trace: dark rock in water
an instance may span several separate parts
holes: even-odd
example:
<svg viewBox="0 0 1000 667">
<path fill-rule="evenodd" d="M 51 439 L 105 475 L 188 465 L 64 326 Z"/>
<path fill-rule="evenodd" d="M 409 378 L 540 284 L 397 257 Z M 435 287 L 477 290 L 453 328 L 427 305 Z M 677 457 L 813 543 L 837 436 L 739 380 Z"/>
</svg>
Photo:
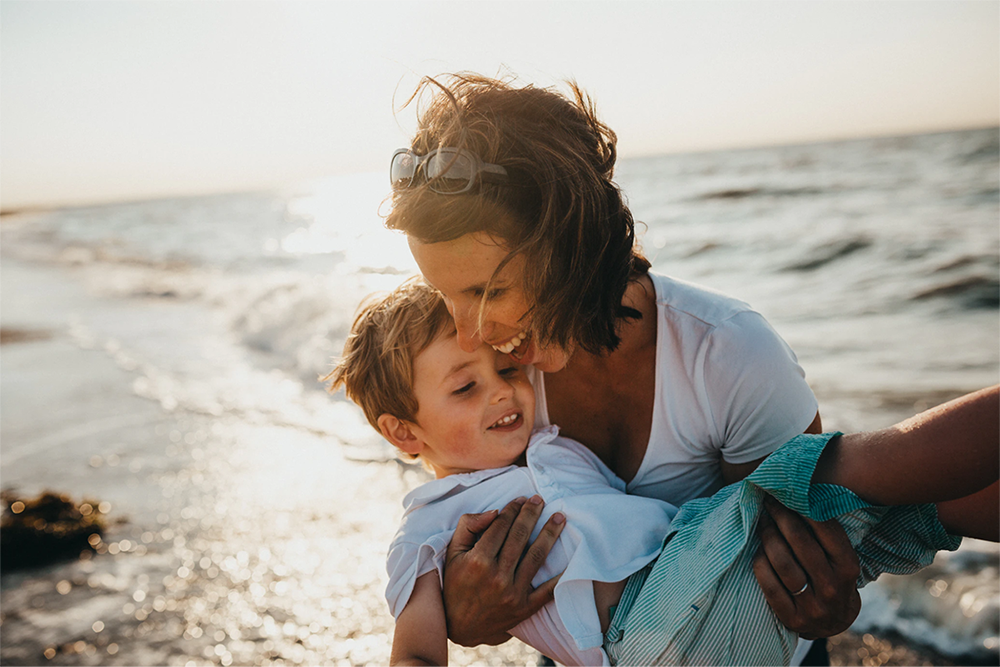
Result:
<svg viewBox="0 0 1000 667">
<path fill-rule="evenodd" d="M 100 503 L 86 499 L 78 505 L 66 496 L 47 491 L 33 499 L 20 498 L 5 490 L 0 496 L 4 505 L 4 511 L 0 524 L 0 563 L 4 572 L 43 565 L 54 561 L 77 558 L 84 551 L 92 551 L 100 544 L 105 526 L 105 514 Z"/>
<path fill-rule="evenodd" d="M 785 267 L 784 271 L 811 271 L 822 267 L 838 259 L 842 258 L 869 247 L 873 242 L 868 239 L 859 238 L 826 245 L 818 249 L 814 255 L 800 262 Z"/>
</svg>

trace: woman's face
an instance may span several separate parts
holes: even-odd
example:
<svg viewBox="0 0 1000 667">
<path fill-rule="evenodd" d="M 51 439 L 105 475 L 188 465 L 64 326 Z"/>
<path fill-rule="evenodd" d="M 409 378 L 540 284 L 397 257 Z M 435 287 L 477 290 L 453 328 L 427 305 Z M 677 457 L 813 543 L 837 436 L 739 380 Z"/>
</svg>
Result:
<svg viewBox="0 0 1000 667">
<path fill-rule="evenodd" d="M 497 268 L 509 251 L 484 232 L 476 232 L 450 241 L 424 244 L 410 236 L 409 247 L 426 281 L 441 293 L 456 325 L 459 344 L 463 350 L 471 351 L 484 342 L 507 354 L 520 363 L 533 365 L 544 372 L 555 372 L 567 366 L 570 353 L 558 347 L 539 348 L 531 335 L 531 323 L 524 316 L 529 306 L 520 285 L 520 278 L 524 269 L 524 256 L 514 257 L 493 282 L 488 293 L 486 289 Z M 480 327 L 480 306 L 485 300 L 485 309 Z"/>
</svg>

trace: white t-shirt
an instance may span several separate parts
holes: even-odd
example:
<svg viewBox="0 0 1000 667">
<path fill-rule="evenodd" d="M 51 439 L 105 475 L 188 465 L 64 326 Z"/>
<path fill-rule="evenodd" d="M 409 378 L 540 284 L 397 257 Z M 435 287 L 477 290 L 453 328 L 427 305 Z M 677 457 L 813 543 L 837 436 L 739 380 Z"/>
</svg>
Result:
<svg viewBox="0 0 1000 667">
<path fill-rule="evenodd" d="M 591 452 L 579 443 L 558 436 L 558 428 L 549 427 L 533 434 L 527 450 L 526 465 L 451 475 L 417 487 L 404 498 L 404 517 L 387 555 L 388 586 L 385 595 L 394 618 L 405 608 L 418 577 L 436 569 L 442 579 L 447 548 L 461 515 L 502 508 L 514 498 L 539 494 L 546 503 L 532 540 L 551 515 L 559 510 L 567 516 L 566 526 L 532 583 L 536 586 L 563 572 L 552 601 L 510 633 L 562 664 L 608 665 L 608 658 L 602 647 L 603 639 L 593 593 L 593 581 L 612 582 L 624 580 L 657 557 L 676 508 L 664 502 L 625 494 L 625 484 Z"/>
<path fill-rule="evenodd" d="M 680 505 L 692 499 L 710 495 L 725 486 L 719 461 L 741 464 L 767 456 L 784 443 L 805 431 L 817 415 L 818 405 L 794 353 L 766 320 L 746 303 L 710 289 L 670 277 L 649 272 L 656 293 L 657 313 L 656 379 L 651 433 L 645 456 L 635 477 L 627 483 L 627 492 Z M 550 424 L 545 394 L 544 373 L 529 368 L 529 376 L 536 390 L 536 429 Z M 799 664 L 813 642 L 801 639 L 791 664 Z"/>
<path fill-rule="evenodd" d="M 739 465 L 767 456 L 788 440 L 804 432 L 816 416 L 818 405 L 794 353 L 762 316 L 741 301 L 703 287 L 650 272 L 656 292 L 657 314 L 656 380 L 651 433 L 646 453 L 635 477 L 627 483 L 627 492 L 679 505 L 694 498 L 708 496 L 724 486 L 720 460 Z M 549 425 L 543 372 L 529 372 L 536 390 L 536 429 Z"/>
</svg>

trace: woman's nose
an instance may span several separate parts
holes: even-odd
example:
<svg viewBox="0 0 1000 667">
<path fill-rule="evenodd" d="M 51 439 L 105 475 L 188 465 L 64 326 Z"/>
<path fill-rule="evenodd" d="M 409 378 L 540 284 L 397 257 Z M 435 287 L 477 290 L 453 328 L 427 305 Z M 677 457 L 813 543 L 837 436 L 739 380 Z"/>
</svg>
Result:
<svg viewBox="0 0 1000 667">
<path fill-rule="evenodd" d="M 470 308 L 452 308 L 452 314 L 455 321 L 457 333 L 457 338 L 460 348 L 467 352 L 472 352 L 476 350 L 482 342 L 478 328 L 478 313 Z"/>
</svg>

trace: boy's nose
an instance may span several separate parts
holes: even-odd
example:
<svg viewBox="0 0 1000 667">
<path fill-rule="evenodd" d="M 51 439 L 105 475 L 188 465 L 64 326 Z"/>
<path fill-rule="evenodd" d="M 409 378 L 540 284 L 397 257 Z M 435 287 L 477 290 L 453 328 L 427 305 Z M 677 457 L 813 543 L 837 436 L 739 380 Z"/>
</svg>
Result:
<svg viewBox="0 0 1000 667">
<path fill-rule="evenodd" d="M 497 403 L 512 398 L 514 394 L 514 388 L 510 381 L 502 377 L 498 377 L 497 385 L 493 395 L 493 403 Z"/>
</svg>

